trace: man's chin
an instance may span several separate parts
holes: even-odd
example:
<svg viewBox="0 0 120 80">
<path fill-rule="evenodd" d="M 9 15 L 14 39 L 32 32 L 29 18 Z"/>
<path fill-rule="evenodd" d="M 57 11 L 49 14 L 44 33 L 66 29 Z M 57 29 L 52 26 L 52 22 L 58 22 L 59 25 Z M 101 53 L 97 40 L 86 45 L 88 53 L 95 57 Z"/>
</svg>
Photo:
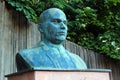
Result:
<svg viewBox="0 0 120 80">
<path fill-rule="evenodd" d="M 65 38 L 60 39 L 62 38 L 58 39 L 56 39 L 55 42 L 56 44 L 60 44 L 67 39 Z"/>
<path fill-rule="evenodd" d="M 55 39 L 60 40 L 66 40 L 66 37 L 64 36 L 59 36 Z"/>
<path fill-rule="evenodd" d="M 66 40 L 66 37 L 60 37 L 55 40 L 62 41 Z"/>
</svg>

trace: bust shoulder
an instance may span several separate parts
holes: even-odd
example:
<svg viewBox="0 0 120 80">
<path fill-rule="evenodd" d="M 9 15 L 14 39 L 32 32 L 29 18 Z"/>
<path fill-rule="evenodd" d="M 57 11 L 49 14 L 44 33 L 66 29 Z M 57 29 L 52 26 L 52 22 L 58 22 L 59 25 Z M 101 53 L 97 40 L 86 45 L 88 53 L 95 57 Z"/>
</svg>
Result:
<svg viewBox="0 0 120 80">
<path fill-rule="evenodd" d="M 74 61 L 75 63 L 76 61 L 76 67 L 79 69 L 87 69 L 87 66 L 83 59 L 76 54 L 74 53 L 70 53 L 72 52 L 67 51 L 68 54 L 69 52 L 70 58 L 71 56 Z"/>
<path fill-rule="evenodd" d="M 20 51 L 20 52 L 17 53 L 23 57 L 27 56 L 31 56 L 35 54 L 37 54 L 42 51 L 41 47 L 37 47 L 35 48 L 25 49 Z"/>
</svg>

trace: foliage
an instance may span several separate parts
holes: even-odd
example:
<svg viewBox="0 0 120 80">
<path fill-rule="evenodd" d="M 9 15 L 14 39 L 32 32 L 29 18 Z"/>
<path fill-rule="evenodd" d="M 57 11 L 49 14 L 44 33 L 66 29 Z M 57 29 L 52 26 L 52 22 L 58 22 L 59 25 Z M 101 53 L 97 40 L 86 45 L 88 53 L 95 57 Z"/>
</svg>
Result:
<svg viewBox="0 0 120 80">
<path fill-rule="evenodd" d="M 69 31 L 67 39 L 68 39 L 84 47 L 95 51 L 100 53 L 104 53 L 106 55 L 110 56 L 110 57 L 115 59 L 120 60 L 120 12 L 120 0 L 48 0 L 50 1 L 46 0 L 6 0 L 9 4 L 16 8 L 16 10 L 21 11 L 25 14 L 26 18 L 32 19 L 35 23 L 36 21 L 37 23 L 39 14 L 44 10 L 51 7 L 57 7 L 63 10 L 67 15 L 68 19 L 68 23 Z"/>
</svg>

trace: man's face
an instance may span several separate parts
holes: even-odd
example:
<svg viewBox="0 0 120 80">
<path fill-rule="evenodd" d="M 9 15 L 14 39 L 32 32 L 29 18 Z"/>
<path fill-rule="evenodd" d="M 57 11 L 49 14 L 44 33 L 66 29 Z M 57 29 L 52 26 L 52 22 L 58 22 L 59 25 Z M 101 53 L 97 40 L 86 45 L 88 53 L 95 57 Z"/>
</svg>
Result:
<svg viewBox="0 0 120 80">
<path fill-rule="evenodd" d="M 46 19 L 48 20 L 44 20 L 46 21 L 42 24 L 44 24 L 43 29 L 44 38 L 51 42 L 55 44 L 58 44 L 62 42 L 66 39 L 68 27 L 67 29 L 67 22 L 65 14 L 61 11 L 57 10 L 52 10 L 51 12 L 50 10 L 48 14 L 51 15 Z"/>
</svg>

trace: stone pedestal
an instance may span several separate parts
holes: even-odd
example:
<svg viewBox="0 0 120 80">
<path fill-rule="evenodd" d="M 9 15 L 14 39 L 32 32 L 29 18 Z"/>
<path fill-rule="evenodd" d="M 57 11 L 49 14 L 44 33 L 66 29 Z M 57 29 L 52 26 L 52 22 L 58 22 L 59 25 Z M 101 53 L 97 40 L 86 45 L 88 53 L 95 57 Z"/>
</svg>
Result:
<svg viewBox="0 0 120 80">
<path fill-rule="evenodd" d="M 100 70 L 102 69 L 90 70 L 41 70 L 35 69 L 37 70 L 30 70 L 22 72 L 10 74 L 5 76 L 9 79 L 7 80 L 112 80 L 111 77 L 111 70 L 105 70 L 107 69 L 103 70 L 104 69 Z"/>
</svg>

